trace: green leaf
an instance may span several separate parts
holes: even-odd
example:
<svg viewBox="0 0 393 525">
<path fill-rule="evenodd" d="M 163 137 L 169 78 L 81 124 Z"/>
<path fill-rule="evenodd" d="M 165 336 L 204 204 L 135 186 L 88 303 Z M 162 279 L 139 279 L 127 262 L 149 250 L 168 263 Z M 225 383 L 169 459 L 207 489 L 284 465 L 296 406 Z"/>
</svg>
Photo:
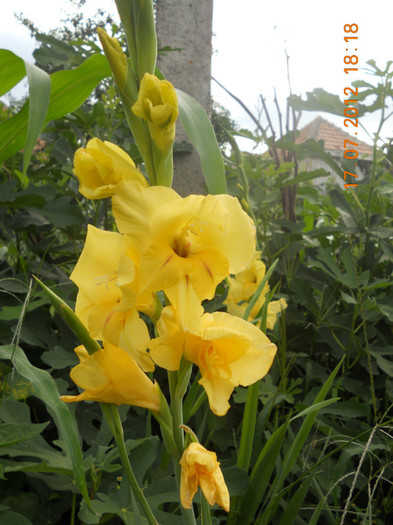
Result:
<svg viewBox="0 0 393 525">
<path fill-rule="evenodd" d="M 63 370 L 77 365 L 79 361 L 75 353 L 67 351 L 60 347 L 54 347 L 54 348 L 45 352 L 41 355 L 42 361 L 52 368 L 58 370 Z"/>
<path fill-rule="evenodd" d="M 329 275 L 335 280 L 350 288 L 357 288 L 356 278 L 351 274 L 341 272 L 340 268 L 338 267 L 329 250 L 322 248 L 320 248 L 318 252 L 318 260 L 311 262 L 312 267 L 316 267 L 319 268 Z"/>
<path fill-rule="evenodd" d="M 289 419 L 275 431 L 268 440 L 262 449 L 259 455 L 251 474 L 248 489 L 242 502 L 242 506 L 239 514 L 242 518 L 242 523 L 246 525 L 254 523 L 254 516 L 259 506 L 264 499 L 264 495 L 276 463 L 277 458 L 281 448 L 289 423 Z"/>
<path fill-rule="evenodd" d="M 50 121 L 61 117 L 76 110 L 89 96 L 100 81 L 111 75 L 109 66 L 104 56 L 100 54 L 91 56 L 87 59 L 79 66 L 72 70 L 60 71 L 51 75 L 51 88 L 49 105 L 45 121 L 45 125 Z M 8 158 L 23 148 L 26 141 L 27 136 L 29 105 L 27 102 L 19 112 L 10 119 L 0 124 L 0 164 Z"/>
<path fill-rule="evenodd" d="M 336 208 L 342 217 L 344 224 L 349 228 L 350 228 L 356 225 L 355 218 L 355 212 L 348 202 L 344 196 L 343 192 L 335 189 L 329 192 L 332 203 Z"/>
<path fill-rule="evenodd" d="M 17 470 L 24 471 L 55 472 L 63 474 L 67 476 L 72 476 L 72 467 L 70 459 L 60 451 L 52 447 L 45 441 L 41 435 L 37 434 L 26 441 L 20 441 L 16 443 L 2 447 L 0 450 L 1 454 L 13 457 L 37 458 L 40 462 L 25 462 L 18 463 L 13 467 L 7 466 L 5 471 L 13 471 Z M 27 404 L 10 399 L 4 398 L 2 402 L 1 412 L 2 418 L 7 424 L 32 426 L 30 419 L 30 411 Z M 33 395 L 30 391 L 27 395 Z"/>
<path fill-rule="evenodd" d="M 18 305 L 16 306 L 3 306 L 0 312 L 0 320 L 4 320 L 8 321 L 18 319 L 20 316 L 24 305 Z M 29 312 L 41 307 L 44 303 L 45 305 L 45 300 L 40 299 L 29 302 L 27 309 Z"/>
<path fill-rule="evenodd" d="M 341 295 L 344 301 L 349 304 L 358 304 L 358 301 L 353 297 L 349 295 L 342 291 L 341 290 Z"/>
<path fill-rule="evenodd" d="M 209 505 L 203 493 L 201 491 L 201 525 L 212 525 L 212 521 L 211 516 Z"/>
<path fill-rule="evenodd" d="M 32 525 L 30 521 L 24 516 L 13 511 L 9 510 L 8 510 L 4 512 L 0 512 L 0 519 L 1 523 L 9 525 Z"/>
<path fill-rule="evenodd" d="M 299 160 L 306 159 L 321 159 L 334 171 L 341 177 L 343 177 L 343 170 L 330 153 L 325 150 L 323 140 L 316 141 L 313 139 L 309 139 L 303 143 L 297 144 L 292 141 L 289 141 L 284 138 L 284 139 L 277 141 L 277 147 L 285 150 L 295 152 Z"/>
<path fill-rule="evenodd" d="M 303 417 L 308 414 L 315 413 L 313 412 L 318 412 L 323 408 L 341 399 L 338 397 L 335 398 L 332 398 L 328 400 L 322 401 L 318 403 L 315 403 L 311 406 L 305 409 L 299 413 L 295 416 L 291 418 L 291 422 L 298 418 Z"/>
<path fill-rule="evenodd" d="M 293 525 L 297 517 L 298 517 L 300 508 L 307 494 L 310 485 L 313 479 L 311 475 L 310 477 L 303 482 L 289 501 L 281 518 L 279 525 Z"/>
<path fill-rule="evenodd" d="M 200 156 L 202 171 L 204 175 L 209 193 L 214 194 L 223 194 L 227 192 L 226 187 L 225 172 L 223 160 L 214 132 L 212 125 L 203 107 L 191 96 L 180 90 L 176 90 L 179 101 L 179 117 L 185 131 Z"/>
<path fill-rule="evenodd" d="M 370 354 L 375 358 L 378 365 L 381 370 L 388 375 L 388 376 L 393 377 L 393 363 L 392 361 L 385 358 L 377 352 L 371 351 L 370 350 Z"/>
<path fill-rule="evenodd" d="M 65 449 L 71 461 L 75 479 L 80 491 L 86 502 L 90 503 L 85 477 L 82 450 L 79 435 L 77 429 L 75 420 L 68 407 L 59 397 L 59 393 L 56 384 L 48 372 L 35 367 L 29 361 L 21 348 L 9 345 L 0 347 L 0 358 L 9 360 L 11 359 L 14 366 L 18 373 L 30 381 L 35 391 L 35 395 L 43 401 L 54 420 L 58 429 L 60 438 L 64 444 Z"/>
<path fill-rule="evenodd" d="M 95 352 L 102 349 L 96 340 L 92 339 L 87 329 L 74 312 L 67 304 L 67 303 L 45 285 L 36 277 L 34 276 L 35 279 L 41 287 L 48 298 L 55 308 L 57 313 L 59 314 L 79 339 L 90 355 Z"/>
<path fill-rule="evenodd" d="M 44 71 L 25 60 L 25 65 L 29 83 L 29 115 L 27 135 L 24 147 L 23 162 L 23 174 L 26 174 L 27 169 L 34 147 L 43 128 L 48 109 L 51 87 L 51 80 L 49 75 Z"/>
<path fill-rule="evenodd" d="M 36 61 L 42 64 L 51 64 L 56 67 L 64 67 L 64 64 L 79 65 L 83 60 L 81 54 L 68 42 L 63 41 L 51 35 L 41 33 L 36 35 L 35 34 L 35 39 L 41 43 L 40 47 L 33 52 L 34 57 Z"/>
<path fill-rule="evenodd" d="M 48 218 L 53 226 L 63 230 L 73 226 L 80 226 L 84 225 L 86 220 L 80 208 L 74 204 L 73 199 L 64 195 L 51 201 L 46 202 L 42 208 L 41 213 L 44 217 Z"/>
<path fill-rule="evenodd" d="M 23 148 L 27 136 L 28 114 L 28 105 L 26 102 L 21 110 L 14 116 L 0 124 L 0 164 L 5 160 Z"/>
<path fill-rule="evenodd" d="M 336 115 L 342 116 L 346 106 L 340 99 L 338 95 L 334 95 L 321 88 L 316 88 L 311 92 L 306 92 L 307 100 L 302 100 L 301 96 L 296 95 L 292 95 L 288 98 L 288 102 L 291 107 L 298 111 L 315 111 L 324 112 Z M 359 116 L 364 114 L 367 110 L 367 106 L 359 104 L 357 105 Z"/>
<path fill-rule="evenodd" d="M 249 478 L 246 472 L 235 465 L 230 466 L 232 467 L 225 468 L 221 468 L 224 476 L 225 482 L 232 497 L 233 496 L 238 496 L 244 494 L 248 486 Z"/>
<path fill-rule="evenodd" d="M 126 446 L 135 476 L 139 484 L 142 484 L 148 469 L 151 467 L 157 456 L 157 452 L 159 444 L 159 440 L 158 436 L 151 436 L 142 439 L 134 440 L 129 440 L 126 442 Z"/>
<path fill-rule="evenodd" d="M 249 315 L 257 301 L 264 288 L 271 276 L 279 260 L 278 258 L 270 265 L 269 269 L 264 276 L 262 280 L 259 284 L 256 290 L 250 299 L 244 314 L 243 319 L 247 320 Z"/>
<path fill-rule="evenodd" d="M 13 87 L 27 74 L 29 85 L 29 112 L 27 129 L 27 133 L 22 134 L 25 138 L 23 160 L 23 174 L 25 174 L 34 147 L 41 132 L 46 116 L 49 102 L 50 90 L 50 77 L 46 72 L 29 62 L 24 60 L 8 50 L 0 50 L 0 69 L 2 72 L 2 76 L 0 80 L 0 95 L 4 94 Z M 27 110 L 22 111 L 24 117 Z"/>
<path fill-rule="evenodd" d="M 26 441 L 35 436 L 40 434 L 46 427 L 50 423 L 32 424 L 20 424 L 4 423 L 0 423 L 0 447 L 7 447 L 20 442 Z"/>
<path fill-rule="evenodd" d="M 5 49 L 0 49 L 0 69 L 1 73 L 0 80 L 0 97 L 6 93 L 22 80 L 26 76 L 25 65 L 23 59 L 14 54 L 13 52 Z"/>
<path fill-rule="evenodd" d="M 104 56 L 99 53 L 88 58 L 79 66 L 75 69 L 57 72 L 51 75 L 52 84 L 50 100 L 46 122 L 59 118 L 76 110 L 90 95 L 99 82 L 106 78 L 111 76 L 111 70 Z"/>
<path fill-rule="evenodd" d="M 389 304 L 384 304 L 378 303 L 379 311 L 380 309 L 381 313 L 389 319 L 389 321 L 393 322 L 393 307 Z"/>
<path fill-rule="evenodd" d="M 328 407 L 323 410 L 323 415 L 330 414 L 339 416 L 347 420 L 352 418 L 363 417 L 367 418 L 369 411 L 369 406 L 363 402 L 360 401 L 355 398 L 352 398 L 347 400 Z M 372 352 L 369 353 L 372 354 Z"/>
<path fill-rule="evenodd" d="M 280 188 L 312 180 L 316 178 L 325 177 L 331 175 L 325 170 L 321 168 L 308 172 L 302 172 L 295 177 L 283 180 L 283 182 L 281 178 L 277 178 L 277 187 Z"/>
</svg>

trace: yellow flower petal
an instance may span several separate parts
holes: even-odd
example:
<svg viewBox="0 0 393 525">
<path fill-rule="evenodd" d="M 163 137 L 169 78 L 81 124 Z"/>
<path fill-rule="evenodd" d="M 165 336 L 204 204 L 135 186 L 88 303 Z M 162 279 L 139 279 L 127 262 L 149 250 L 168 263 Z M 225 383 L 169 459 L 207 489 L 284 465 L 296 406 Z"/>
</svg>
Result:
<svg viewBox="0 0 393 525">
<path fill-rule="evenodd" d="M 229 378 L 224 379 L 213 375 L 205 375 L 199 380 L 199 384 L 204 388 L 208 397 L 210 408 L 215 415 L 220 416 L 225 415 L 230 408 L 229 399 L 233 391 L 234 387 Z"/>
<path fill-rule="evenodd" d="M 151 340 L 149 345 L 150 351 L 150 355 L 154 362 L 164 369 L 171 370 L 178 370 L 183 352 L 184 335 L 179 329 L 179 322 L 173 307 L 165 307 L 162 311 L 161 317 L 157 324 L 157 329 L 161 337 Z M 196 319 L 195 324 L 199 323 L 196 327 L 200 325 L 200 317 L 203 311 L 202 307 L 199 305 L 198 309 L 193 312 Z M 195 344 L 199 345 L 199 339 L 195 337 Z"/>
<path fill-rule="evenodd" d="M 178 323 L 182 326 L 183 330 L 195 333 L 200 329 L 200 318 L 203 313 L 203 309 L 195 289 L 190 283 L 190 278 L 186 275 L 175 283 L 172 287 L 167 287 L 165 291 L 167 296 L 171 303 L 177 305 L 177 315 Z"/>
<path fill-rule="evenodd" d="M 183 199 L 167 188 L 154 187 L 143 189 L 134 188 L 130 183 L 120 185 L 113 198 L 113 210 L 119 230 L 139 243 L 141 257 L 139 262 L 138 287 L 140 293 L 152 293 L 162 290 L 176 298 L 171 300 L 179 312 L 185 311 L 184 305 L 190 301 L 182 293 L 187 289 L 201 301 L 214 296 L 216 286 L 232 271 L 245 268 L 255 252 L 255 228 L 235 197 L 208 195 L 191 195 Z"/>
<path fill-rule="evenodd" d="M 116 145 L 106 141 L 103 142 L 96 138 L 92 138 L 88 143 L 86 148 L 81 148 L 76 151 L 74 158 L 74 173 L 77 177 L 80 185 L 79 190 L 81 194 L 90 199 L 99 199 L 111 196 L 119 183 L 124 180 L 136 180 L 144 187 L 148 185 L 147 181 L 135 166 L 133 161 L 126 152 Z"/>
<path fill-rule="evenodd" d="M 145 371 L 154 371 L 154 365 L 146 350 L 150 339 L 147 327 L 139 317 L 138 310 L 140 306 L 137 290 L 132 288 L 137 268 L 137 258 L 135 249 L 130 239 L 123 235 L 117 233 L 104 231 L 89 225 L 84 248 L 77 264 L 70 277 L 79 288 L 75 309 L 77 315 L 87 327 L 92 337 L 101 340 L 105 340 L 115 345 L 120 346 L 130 354 Z"/>
<path fill-rule="evenodd" d="M 238 273 L 233 277 L 228 277 L 228 294 L 224 304 L 226 304 L 228 313 L 243 318 L 249 301 L 257 289 L 264 277 L 266 268 L 264 264 L 260 259 L 260 253 L 256 252 L 255 256 L 247 268 Z M 278 315 L 281 311 L 287 307 L 287 303 L 283 298 L 278 301 L 269 302 L 267 314 L 267 329 L 273 329 Z M 256 318 L 266 300 L 266 296 L 269 291 L 269 286 L 266 284 L 250 312 L 248 320 L 252 320 Z"/>
<path fill-rule="evenodd" d="M 133 405 L 158 411 L 160 406 L 158 389 L 143 372 L 129 354 L 123 350 L 106 342 L 104 348 L 87 357 L 80 346 L 75 350 L 78 356 L 83 355 L 81 362 L 72 370 L 70 375 L 73 381 L 85 391 L 77 396 L 61 396 L 62 401 L 71 402 L 89 400 L 108 403 Z"/>
<path fill-rule="evenodd" d="M 226 228 L 231 234 L 226 236 L 222 249 L 226 254 L 230 263 L 229 272 L 232 274 L 238 273 L 246 267 L 252 259 L 255 253 L 255 226 L 251 218 L 245 213 L 237 199 L 228 195 L 216 195 L 215 197 L 221 205 L 228 210 L 229 220 Z"/>
<path fill-rule="evenodd" d="M 120 232 L 132 238 L 135 244 L 143 251 L 151 238 L 150 225 L 152 218 L 165 203 L 172 202 L 175 207 L 177 203 L 172 201 L 179 201 L 182 199 L 173 189 L 161 186 L 155 186 L 144 188 L 134 182 L 127 182 L 121 184 L 117 187 L 112 200 L 112 210 L 115 217 L 117 226 Z"/>
<path fill-rule="evenodd" d="M 283 310 L 287 308 L 287 303 L 285 299 L 282 298 L 277 301 L 273 301 L 269 302 L 267 316 L 267 328 L 272 329 L 270 330 L 274 329 L 274 325 L 275 325 L 278 314 Z"/>
<path fill-rule="evenodd" d="M 212 505 L 217 502 L 227 512 L 229 512 L 230 506 L 230 497 L 216 454 L 208 450 L 198 443 L 192 442 L 184 452 L 180 461 L 181 469 L 180 495 L 182 506 L 188 509 L 192 507 L 192 500 L 197 490 L 198 486 L 200 486 L 208 503 Z"/>
<path fill-rule="evenodd" d="M 267 374 L 271 366 L 276 352 L 276 348 L 261 330 L 249 322 L 223 312 L 217 312 L 200 316 L 200 311 L 195 310 L 194 314 L 199 320 L 193 332 L 185 330 L 179 322 L 179 316 L 173 307 L 166 307 L 157 326 L 159 337 L 151 341 L 150 346 L 152 359 L 160 366 L 173 370 L 179 368 L 181 356 L 194 363 L 199 367 L 202 376 L 199 382 L 205 389 L 208 396 L 210 408 L 217 415 L 224 415 L 230 407 L 228 401 L 233 390 L 238 385 L 247 386 L 257 381 Z"/>
<path fill-rule="evenodd" d="M 87 299 L 93 303 L 98 303 L 104 300 L 116 303 L 120 301 L 121 297 L 121 293 L 120 288 L 116 285 L 118 262 L 121 256 L 126 252 L 128 242 L 126 237 L 117 233 L 100 230 L 89 224 L 84 247 L 78 262 L 73 271 L 70 278 L 83 292 Z M 129 272 L 135 273 L 135 264 L 130 260 Z M 131 281 L 133 277 L 131 273 L 130 277 Z M 107 254 L 111 254 L 110 258 Z"/>
</svg>

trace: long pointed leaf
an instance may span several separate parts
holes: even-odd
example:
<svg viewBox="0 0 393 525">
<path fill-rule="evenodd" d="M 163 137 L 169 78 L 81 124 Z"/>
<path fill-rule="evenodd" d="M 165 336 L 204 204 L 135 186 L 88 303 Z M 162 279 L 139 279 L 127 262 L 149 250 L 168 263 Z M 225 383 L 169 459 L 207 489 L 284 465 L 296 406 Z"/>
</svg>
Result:
<svg viewBox="0 0 393 525">
<path fill-rule="evenodd" d="M 308 490 L 313 478 L 311 476 L 303 482 L 289 501 L 281 518 L 279 525 L 293 525 L 299 513 L 299 510 L 307 494 Z"/>
<path fill-rule="evenodd" d="M 23 164 L 23 173 L 26 173 L 33 149 L 42 130 L 46 117 L 48 109 L 51 87 L 51 81 L 50 77 L 46 72 L 25 60 L 25 65 L 29 83 L 29 115 L 28 128 L 26 140 L 24 147 Z"/>
<path fill-rule="evenodd" d="M 315 412 L 318 412 L 323 408 L 333 403 L 337 402 L 341 398 L 337 397 L 336 398 L 332 398 L 318 403 L 314 403 L 312 406 L 308 407 L 290 419 L 291 422 L 298 418 L 303 417 L 308 414 Z"/>
<path fill-rule="evenodd" d="M 46 122 L 59 118 L 76 110 L 90 95 L 99 82 L 108 77 L 111 77 L 111 71 L 108 63 L 103 54 L 97 54 L 88 58 L 79 66 L 75 69 L 57 72 L 51 75 L 52 84 L 50 100 Z"/>
<path fill-rule="evenodd" d="M 14 54 L 13 52 L 5 49 L 0 49 L 0 69 L 1 73 L 0 80 L 0 97 L 6 93 L 22 80 L 26 75 L 24 62 L 23 59 Z"/>
<path fill-rule="evenodd" d="M 304 421 L 283 461 L 282 468 L 280 474 L 275 480 L 270 489 L 268 496 L 269 503 L 261 518 L 256 523 L 259 525 L 266 525 L 271 522 L 271 516 L 275 513 L 280 501 L 280 496 L 276 497 L 270 497 L 279 493 L 284 482 L 291 470 L 293 465 L 297 459 L 306 440 L 310 432 L 318 413 L 316 411 L 307 414 Z M 328 393 L 335 378 L 342 364 L 343 358 L 332 372 L 316 397 L 313 405 L 323 401 Z"/>
<path fill-rule="evenodd" d="M 276 464 L 277 457 L 281 449 L 282 443 L 286 433 L 289 423 L 289 419 L 284 424 L 279 427 L 271 436 L 264 446 L 259 456 L 251 474 L 249 482 L 249 486 L 243 500 L 240 515 L 242 524 L 246 525 L 254 523 L 254 516 L 263 499 L 269 481 Z"/>
<path fill-rule="evenodd" d="M 92 55 L 79 66 L 72 70 L 60 71 L 51 75 L 51 89 L 49 105 L 45 121 L 45 125 L 50 121 L 63 116 L 76 110 L 90 95 L 99 82 L 112 75 L 108 64 L 103 54 Z M 27 138 L 28 120 L 28 103 L 26 103 L 19 112 L 10 119 L 0 124 L 0 164 L 8 158 L 23 148 Z"/>
<path fill-rule="evenodd" d="M 203 107 L 191 96 L 180 90 L 176 90 L 179 102 L 179 117 L 185 131 L 200 156 L 202 171 L 205 178 L 209 193 L 214 194 L 219 194 L 226 193 L 226 187 L 225 172 L 223 160 L 214 132 L 212 125 Z"/>
<path fill-rule="evenodd" d="M 50 77 L 46 72 L 11 52 L 7 50 L 0 50 L 0 69 L 2 73 L 0 80 L 0 95 L 4 94 L 17 84 L 27 73 L 29 84 L 29 108 L 27 134 L 23 132 L 24 144 L 24 155 L 23 170 L 25 175 L 33 149 L 42 130 L 46 116 L 49 102 L 50 90 Z M 9 134 L 7 128 L 17 125 L 19 120 L 25 124 L 27 108 L 22 108 L 21 113 L 22 119 L 11 119 L 10 123 L 4 126 L 7 140 L 2 142 L 3 147 L 13 143 L 14 138 L 19 138 L 19 132 Z M 22 141 L 18 140 L 17 144 Z"/>
</svg>

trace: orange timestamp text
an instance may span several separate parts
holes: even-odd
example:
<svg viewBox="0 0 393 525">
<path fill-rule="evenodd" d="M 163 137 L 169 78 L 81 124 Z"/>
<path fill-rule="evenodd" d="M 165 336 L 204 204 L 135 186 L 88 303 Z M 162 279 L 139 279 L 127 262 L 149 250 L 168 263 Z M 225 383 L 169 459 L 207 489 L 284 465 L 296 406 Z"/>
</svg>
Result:
<svg viewBox="0 0 393 525">
<path fill-rule="evenodd" d="M 357 66 L 358 62 L 358 55 L 354 53 L 358 51 L 358 23 L 344 24 L 344 40 L 347 46 L 345 51 L 352 54 L 344 55 L 344 74 L 351 74 L 358 71 L 358 67 L 348 67 L 351 66 Z M 352 126 L 358 128 L 358 109 L 356 105 L 358 102 L 358 87 L 344 87 L 344 96 L 349 97 L 343 101 L 345 105 L 344 112 L 344 126 L 348 127 Z M 344 139 L 344 158 L 349 159 L 358 159 L 358 143 Z M 344 171 L 344 180 L 347 181 L 347 177 L 357 178 L 357 175 L 348 171 Z M 345 189 L 358 186 L 358 183 L 344 183 Z M 357 131 L 353 133 L 357 135 Z M 353 179 L 349 179 L 351 182 Z"/>
</svg>

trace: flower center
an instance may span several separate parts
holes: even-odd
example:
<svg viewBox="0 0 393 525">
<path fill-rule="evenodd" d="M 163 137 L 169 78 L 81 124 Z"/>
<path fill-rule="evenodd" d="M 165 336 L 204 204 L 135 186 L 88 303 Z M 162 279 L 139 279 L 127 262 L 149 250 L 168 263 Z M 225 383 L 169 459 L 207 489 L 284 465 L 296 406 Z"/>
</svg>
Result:
<svg viewBox="0 0 393 525">
<path fill-rule="evenodd" d="M 190 255 L 191 249 L 191 241 L 195 242 L 196 237 L 197 237 L 204 233 L 203 230 L 203 226 L 207 224 L 196 217 L 192 217 L 183 227 L 178 235 L 174 239 L 172 247 L 175 253 L 181 257 L 186 258 Z"/>
<path fill-rule="evenodd" d="M 205 341 L 202 345 L 200 355 L 200 359 L 204 367 L 206 368 L 208 375 L 212 375 L 218 377 L 229 377 L 231 374 L 228 364 L 216 346 L 215 342 L 211 341 Z"/>
<path fill-rule="evenodd" d="M 174 239 L 173 248 L 174 252 L 179 256 L 186 259 L 189 254 L 190 245 L 189 236 L 189 231 L 188 224 L 182 228 L 180 234 Z"/>
</svg>

